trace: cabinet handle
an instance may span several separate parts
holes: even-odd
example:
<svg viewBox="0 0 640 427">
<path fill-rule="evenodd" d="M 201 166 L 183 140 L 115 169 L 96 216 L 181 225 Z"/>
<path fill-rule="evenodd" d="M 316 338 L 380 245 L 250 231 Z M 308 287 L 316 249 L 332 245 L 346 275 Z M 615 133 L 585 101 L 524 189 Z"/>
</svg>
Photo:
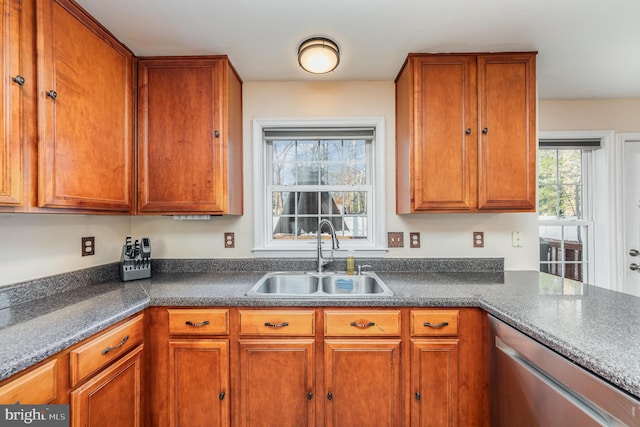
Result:
<svg viewBox="0 0 640 427">
<path fill-rule="evenodd" d="M 186 325 L 194 327 L 202 327 L 208 325 L 209 325 L 210 321 L 206 320 L 202 322 L 196 322 L 196 323 L 189 321 L 185 321 Z"/>
<path fill-rule="evenodd" d="M 427 322 L 426 322 L 422 325 L 426 327 L 437 328 L 441 328 L 445 327 L 449 325 L 449 323 L 445 321 L 446 322 L 443 322 L 435 324 Z"/>
<path fill-rule="evenodd" d="M 350 326 L 356 327 L 360 329 L 365 329 L 370 327 L 375 326 L 375 322 L 360 323 L 356 323 L 355 321 L 350 323 Z"/>
<path fill-rule="evenodd" d="M 415 392 L 415 399 L 419 401 L 421 400 L 421 393 L 419 392 Z"/>
<path fill-rule="evenodd" d="M 57 99 L 58 94 L 57 93 L 55 90 L 48 90 L 50 91 L 46 92 L 46 95 L 54 100 Z"/>
<path fill-rule="evenodd" d="M 631 263 L 629 267 L 631 271 L 640 271 L 640 265 L 639 265 L 635 263 Z"/>
<path fill-rule="evenodd" d="M 219 400 L 223 400 L 225 397 L 225 392 L 223 391 L 221 392 L 220 392 L 219 396 Z"/>
<path fill-rule="evenodd" d="M 470 135 L 472 132 L 471 128 L 467 128 L 465 132 L 467 135 Z"/>
<path fill-rule="evenodd" d="M 482 133 L 485 134 L 489 133 L 488 132 L 488 127 L 487 129 L 486 127 L 482 129 Z"/>
<path fill-rule="evenodd" d="M 313 394 L 310 390 L 307 395 L 307 399 L 310 400 L 312 400 L 313 396 Z"/>
<path fill-rule="evenodd" d="M 640 256 L 640 251 L 639 251 L 636 249 L 630 249 L 629 251 L 629 255 L 633 257 Z"/>
<path fill-rule="evenodd" d="M 105 355 L 113 350 L 115 350 L 121 347 L 128 341 L 129 337 L 128 335 L 127 335 L 123 337 L 122 341 L 118 344 L 112 347 L 108 347 L 103 350 L 101 354 Z"/>
<path fill-rule="evenodd" d="M 26 82 L 25 78 L 24 77 L 20 75 L 16 75 L 16 76 L 12 78 L 13 82 L 17 83 L 18 85 L 23 86 Z"/>
<path fill-rule="evenodd" d="M 331 392 L 328 392 L 327 394 L 327 398 L 328 400 L 332 400 L 333 397 Z"/>
<path fill-rule="evenodd" d="M 280 328 L 288 326 L 289 324 L 288 322 L 276 323 L 265 322 L 264 325 L 264 326 L 274 328 Z"/>
<path fill-rule="evenodd" d="M 214 135 L 217 139 L 220 135 L 220 132 L 217 130 L 214 131 Z"/>
</svg>

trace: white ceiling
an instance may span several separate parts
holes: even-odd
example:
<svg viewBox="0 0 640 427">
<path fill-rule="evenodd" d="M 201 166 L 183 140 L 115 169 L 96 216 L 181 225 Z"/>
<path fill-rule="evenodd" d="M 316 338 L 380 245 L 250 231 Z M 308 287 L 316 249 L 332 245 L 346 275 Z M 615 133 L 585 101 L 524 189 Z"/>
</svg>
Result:
<svg viewBox="0 0 640 427">
<path fill-rule="evenodd" d="M 543 99 L 640 98 L 640 0 L 278 0 L 76 0 L 138 56 L 209 54 L 227 54 L 244 81 L 349 80 L 394 80 L 408 52 L 447 52 L 538 51 L 537 66 L 539 96 Z M 341 51 L 341 63 L 335 71 L 323 76 L 311 75 L 297 67 L 297 46 L 309 36 L 326 36 L 337 42 Z"/>
</svg>

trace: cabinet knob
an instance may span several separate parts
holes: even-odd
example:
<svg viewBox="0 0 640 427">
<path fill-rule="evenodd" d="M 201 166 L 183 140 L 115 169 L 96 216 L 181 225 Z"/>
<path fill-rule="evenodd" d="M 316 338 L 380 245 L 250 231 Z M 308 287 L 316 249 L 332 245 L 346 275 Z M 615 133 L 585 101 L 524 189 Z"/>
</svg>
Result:
<svg viewBox="0 0 640 427">
<path fill-rule="evenodd" d="M 639 265 L 635 263 L 631 263 L 629 267 L 631 271 L 640 271 L 640 265 Z"/>
<path fill-rule="evenodd" d="M 218 130 L 216 130 L 214 131 L 214 135 L 217 139 L 220 135 L 220 134 Z"/>
<path fill-rule="evenodd" d="M 223 391 L 221 392 L 220 392 L 219 396 L 219 400 L 223 400 L 225 397 L 226 393 Z"/>
<path fill-rule="evenodd" d="M 18 85 L 23 86 L 26 82 L 25 78 L 24 77 L 20 75 L 16 75 L 16 76 L 12 78 L 13 82 L 17 83 Z"/>
<path fill-rule="evenodd" d="M 56 99 L 58 95 L 56 91 L 52 90 L 49 90 L 46 94 L 47 96 L 55 100 Z"/>
<path fill-rule="evenodd" d="M 640 254 L 640 252 L 636 249 L 630 249 L 629 251 L 629 255 L 633 257 L 639 256 Z"/>
<path fill-rule="evenodd" d="M 486 127 L 482 129 L 482 133 L 485 134 L 489 133 L 488 132 L 488 127 L 487 129 Z"/>
<path fill-rule="evenodd" d="M 466 134 L 469 135 L 473 132 L 472 131 L 471 128 L 467 128 L 465 131 Z"/>
<path fill-rule="evenodd" d="M 421 393 L 419 392 L 415 392 L 415 399 L 419 401 L 421 400 Z"/>
<path fill-rule="evenodd" d="M 328 392 L 327 394 L 327 398 L 328 400 L 332 400 L 333 397 L 331 392 Z"/>
<path fill-rule="evenodd" d="M 310 400 L 312 400 L 313 396 L 313 394 L 310 390 L 307 395 L 307 399 Z"/>
</svg>

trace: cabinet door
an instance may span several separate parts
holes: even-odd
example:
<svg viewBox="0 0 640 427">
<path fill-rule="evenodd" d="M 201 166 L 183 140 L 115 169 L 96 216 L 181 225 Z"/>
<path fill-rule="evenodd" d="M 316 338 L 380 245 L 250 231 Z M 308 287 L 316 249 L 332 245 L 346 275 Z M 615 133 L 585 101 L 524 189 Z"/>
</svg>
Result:
<svg viewBox="0 0 640 427">
<path fill-rule="evenodd" d="M 2 17 L 0 21 L 0 34 L 2 38 L 2 80 L 0 86 L 2 97 L 0 104 L 0 145 L 0 206 L 20 206 L 23 202 L 22 194 L 23 184 L 23 158 L 24 154 L 23 137 L 21 127 L 23 114 L 22 103 L 26 83 L 24 61 L 25 49 L 24 36 L 26 31 L 22 1 L 14 0 L 7 0 L 2 2 Z M 28 83 L 33 86 L 33 81 Z"/>
<path fill-rule="evenodd" d="M 95 376 L 82 386 L 71 392 L 71 426 L 76 427 L 101 427 L 107 425 L 123 427 L 138 427 L 142 425 L 142 392 L 141 388 L 142 364 L 142 354 L 143 346 L 141 345 L 119 360 Z"/>
<path fill-rule="evenodd" d="M 133 113 L 133 55 L 70 0 L 43 0 L 37 2 L 38 100 L 38 130 L 39 136 L 38 159 L 38 199 L 40 207 L 69 208 L 104 211 L 127 212 L 132 211 L 133 157 L 134 138 Z"/>
<path fill-rule="evenodd" d="M 458 339 L 442 339 L 420 340 L 416 339 L 411 341 L 411 426 L 430 427 L 458 426 L 458 391 L 459 387 L 458 376 Z"/>
<path fill-rule="evenodd" d="M 221 59 L 142 59 L 139 63 L 139 192 L 138 211 L 145 212 L 179 213 L 183 212 L 224 213 L 225 154 L 220 119 L 220 75 L 222 71 Z"/>
<path fill-rule="evenodd" d="M 268 339 L 240 340 L 240 375 L 239 406 L 240 426 L 252 426 L 293 427 L 314 426 L 316 398 L 314 391 L 314 339 L 294 339 Z"/>
<path fill-rule="evenodd" d="M 511 210 L 534 211 L 536 204 L 536 188 L 537 184 L 536 169 L 536 125 L 535 54 L 509 55 L 478 55 L 478 81 L 479 119 L 481 136 L 479 145 L 478 208 L 489 210 Z"/>
<path fill-rule="evenodd" d="M 229 399 L 227 395 L 229 391 L 229 344 L 227 339 L 188 339 L 180 340 L 169 340 L 169 402 L 170 426 L 229 426 Z"/>
<path fill-rule="evenodd" d="M 400 426 L 400 339 L 337 339 L 335 340 L 325 340 L 325 358 L 326 414 L 325 423 L 327 427 L 342 426 Z"/>
<path fill-rule="evenodd" d="M 433 56 L 415 58 L 415 130 L 412 162 L 414 193 L 414 211 L 468 210 L 475 206 L 475 187 L 477 136 L 475 80 L 475 61 L 473 57 L 465 56 Z"/>
</svg>

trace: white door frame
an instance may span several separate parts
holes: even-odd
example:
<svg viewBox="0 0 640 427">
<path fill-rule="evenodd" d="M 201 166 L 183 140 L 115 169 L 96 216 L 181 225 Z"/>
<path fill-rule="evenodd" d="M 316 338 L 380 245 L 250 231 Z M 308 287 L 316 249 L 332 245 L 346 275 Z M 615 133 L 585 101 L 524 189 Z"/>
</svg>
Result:
<svg viewBox="0 0 640 427">
<path fill-rule="evenodd" d="M 626 252 L 626 237 L 624 231 L 624 194 L 625 190 L 624 179 L 624 167 L 625 163 L 624 159 L 625 147 L 626 143 L 632 141 L 640 141 L 640 133 L 622 133 L 617 135 L 615 147 L 615 159 L 616 163 L 615 172 L 616 187 L 615 191 L 616 199 L 615 203 L 616 209 L 616 230 L 615 234 L 617 238 L 616 251 L 616 285 L 614 289 L 623 292 L 625 291 L 625 279 L 629 262 L 628 261 L 628 256 Z"/>
</svg>

